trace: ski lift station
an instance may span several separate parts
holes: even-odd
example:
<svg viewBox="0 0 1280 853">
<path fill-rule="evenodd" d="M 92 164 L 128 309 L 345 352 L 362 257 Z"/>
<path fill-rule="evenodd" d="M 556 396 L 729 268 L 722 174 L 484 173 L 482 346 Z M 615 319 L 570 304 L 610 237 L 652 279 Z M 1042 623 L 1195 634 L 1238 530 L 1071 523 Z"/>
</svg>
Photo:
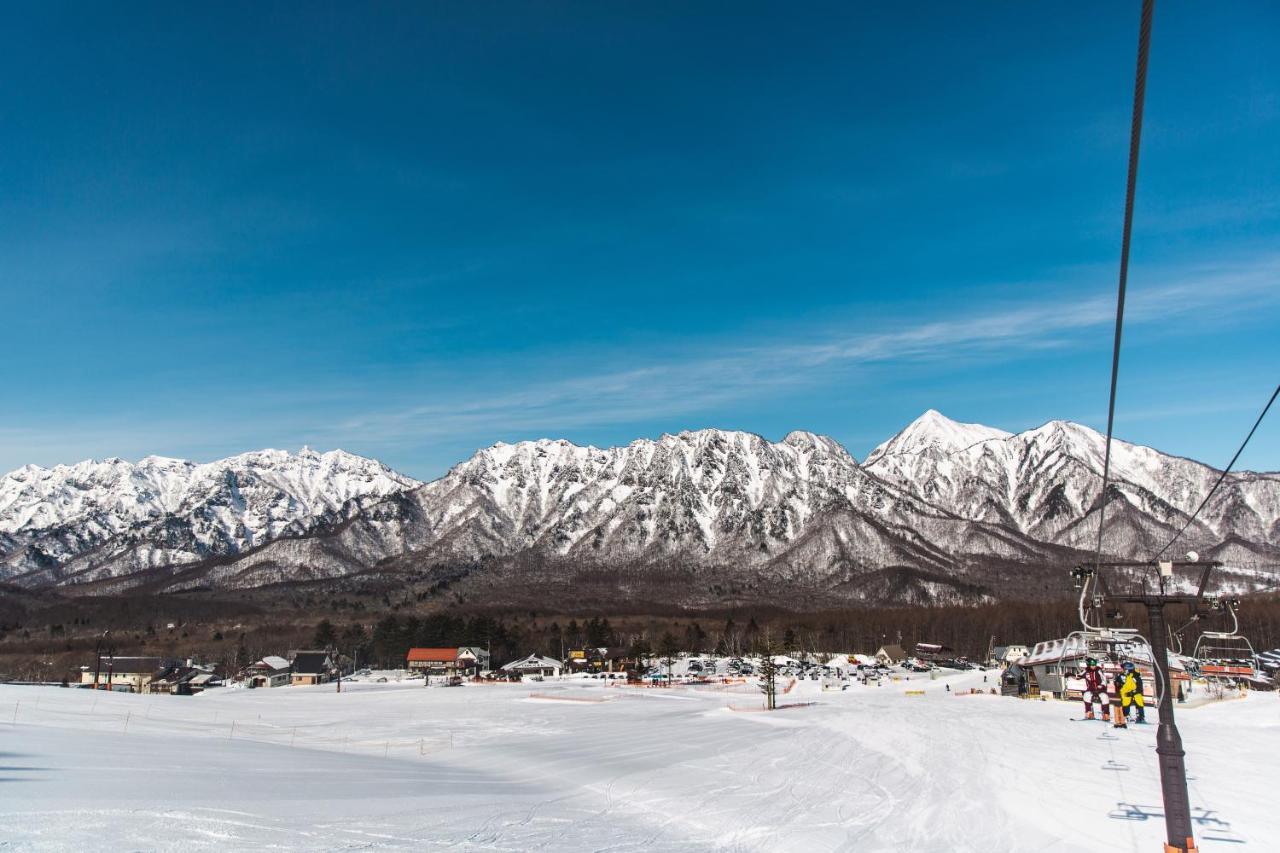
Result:
<svg viewBox="0 0 1280 853">
<path fill-rule="evenodd" d="M 1027 673 L 1031 694 L 1050 695 L 1059 699 L 1080 699 L 1084 686 L 1083 678 L 1077 675 L 1085 670 L 1088 658 L 1096 658 L 1108 679 L 1121 671 L 1123 661 L 1132 661 L 1143 677 L 1145 698 L 1154 699 L 1156 681 L 1150 647 L 1142 639 L 1133 638 L 1117 649 L 1115 654 L 1103 656 L 1091 646 L 1088 638 L 1079 632 L 1066 638 L 1044 641 L 1036 644 L 1032 651 L 1016 663 Z M 1180 686 L 1184 694 L 1189 689 L 1190 677 L 1182 661 L 1170 653 L 1168 669 L 1175 696 Z"/>
</svg>

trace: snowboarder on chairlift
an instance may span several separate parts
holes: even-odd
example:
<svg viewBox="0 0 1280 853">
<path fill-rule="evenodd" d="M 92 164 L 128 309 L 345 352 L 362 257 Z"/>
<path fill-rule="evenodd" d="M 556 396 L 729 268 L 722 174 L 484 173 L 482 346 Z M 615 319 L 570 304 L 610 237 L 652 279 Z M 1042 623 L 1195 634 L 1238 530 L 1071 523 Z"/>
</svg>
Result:
<svg viewBox="0 0 1280 853">
<path fill-rule="evenodd" d="M 1085 718 L 1091 720 L 1096 719 L 1094 709 L 1095 703 L 1101 705 L 1102 711 L 1102 719 L 1106 719 L 1109 702 L 1105 679 L 1096 659 L 1089 657 L 1084 675 L 1085 687 L 1083 694 L 1083 698 L 1085 710 Z"/>
<path fill-rule="evenodd" d="M 1123 703 L 1122 694 L 1126 676 L 1122 670 L 1114 676 L 1113 683 L 1114 690 L 1111 696 L 1113 725 L 1114 728 L 1127 728 L 1125 711 L 1127 707 Z"/>
<path fill-rule="evenodd" d="M 1134 673 L 1134 678 L 1136 685 L 1136 692 L 1134 697 L 1137 708 L 1137 716 L 1136 721 L 1142 724 L 1146 724 L 1145 715 L 1145 689 L 1141 671 L 1135 668 Z"/>
<path fill-rule="evenodd" d="M 1126 721 L 1130 715 L 1129 710 L 1131 705 L 1136 705 L 1136 723 L 1145 723 L 1145 704 L 1142 678 L 1135 665 L 1130 661 L 1126 661 L 1123 666 L 1123 673 L 1120 690 L 1123 710 Z"/>
</svg>

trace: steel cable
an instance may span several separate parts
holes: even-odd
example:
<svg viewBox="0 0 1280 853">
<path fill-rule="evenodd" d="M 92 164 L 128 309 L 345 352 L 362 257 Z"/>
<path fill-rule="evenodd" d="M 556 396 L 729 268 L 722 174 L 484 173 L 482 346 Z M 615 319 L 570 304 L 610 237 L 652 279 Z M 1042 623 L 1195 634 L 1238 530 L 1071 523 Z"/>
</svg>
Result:
<svg viewBox="0 0 1280 853">
<path fill-rule="evenodd" d="M 1102 489 L 1100 497 L 1098 534 L 1095 555 L 1095 569 L 1100 568 L 1109 485 L 1109 473 L 1119 366 L 1131 239 L 1132 224 L 1138 166 L 1154 0 L 1143 0 L 1136 71 L 1122 241 L 1110 387 Z"/>
<path fill-rule="evenodd" d="M 1226 467 L 1221 473 L 1214 485 L 1208 492 L 1195 511 L 1182 527 L 1174 536 L 1160 551 L 1155 557 L 1157 561 L 1180 538 L 1195 520 L 1232 469 L 1274 402 L 1280 394 L 1280 385 L 1278 385 L 1242 443 Z"/>
</svg>

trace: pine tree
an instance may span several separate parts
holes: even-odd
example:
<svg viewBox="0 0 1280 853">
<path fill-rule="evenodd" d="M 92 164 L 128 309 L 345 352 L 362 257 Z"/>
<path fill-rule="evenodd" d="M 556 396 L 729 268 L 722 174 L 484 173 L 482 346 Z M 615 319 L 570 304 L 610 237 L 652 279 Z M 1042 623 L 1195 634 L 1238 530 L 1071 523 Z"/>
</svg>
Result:
<svg viewBox="0 0 1280 853">
<path fill-rule="evenodd" d="M 659 654 L 663 659 L 666 666 L 667 682 L 669 687 L 671 683 L 674 658 L 680 650 L 678 642 L 673 634 L 668 631 L 660 637 L 658 650 Z"/>
<path fill-rule="evenodd" d="M 330 620 L 326 618 L 321 621 L 316 627 L 313 639 L 313 645 L 318 649 L 327 649 L 333 647 L 337 640 L 337 633 Z"/>
<path fill-rule="evenodd" d="M 645 660 L 652 652 L 651 646 L 643 636 L 639 636 L 631 645 L 629 651 L 629 655 L 636 660 L 642 667 Z"/>
<path fill-rule="evenodd" d="M 775 650 L 768 634 L 766 633 L 760 643 L 762 658 L 760 669 L 759 685 L 766 698 L 766 710 L 776 710 L 777 681 L 778 667 L 774 659 Z"/>
</svg>

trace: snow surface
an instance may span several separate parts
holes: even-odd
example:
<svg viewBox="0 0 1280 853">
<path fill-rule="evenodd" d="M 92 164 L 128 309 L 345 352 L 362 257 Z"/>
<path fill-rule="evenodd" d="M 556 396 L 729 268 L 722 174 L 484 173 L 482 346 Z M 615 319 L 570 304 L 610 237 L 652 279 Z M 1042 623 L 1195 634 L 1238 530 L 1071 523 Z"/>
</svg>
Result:
<svg viewBox="0 0 1280 853">
<path fill-rule="evenodd" d="M 140 696 L 48 688 L 0 687 L 0 847 L 17 850 L 390 849 L 533 850 L 1076 851 L 1160 849 L 1163 833 L 1153 725 L 1115 732 L 1105 724 L 1067 721 L 1079 715 L 1079 705 L 958 694 L 985 685 L 979 672 L 828 692 L 805 680 L 781 697 L 784 703 L 817 703 L 768 713 L 729 709 L 760 706 L 755 687 L 611 688 L 590 680 L 428 689 L 391 683 L 252 690 L 223 689 L 194 697 Z M 1280 782 L 1280 701 L 1271 693 L 1180 712 L 1198 840 L 1202 850 L 1272 850 L 1280 825 L 1273 793 Z"/>
</svg>

